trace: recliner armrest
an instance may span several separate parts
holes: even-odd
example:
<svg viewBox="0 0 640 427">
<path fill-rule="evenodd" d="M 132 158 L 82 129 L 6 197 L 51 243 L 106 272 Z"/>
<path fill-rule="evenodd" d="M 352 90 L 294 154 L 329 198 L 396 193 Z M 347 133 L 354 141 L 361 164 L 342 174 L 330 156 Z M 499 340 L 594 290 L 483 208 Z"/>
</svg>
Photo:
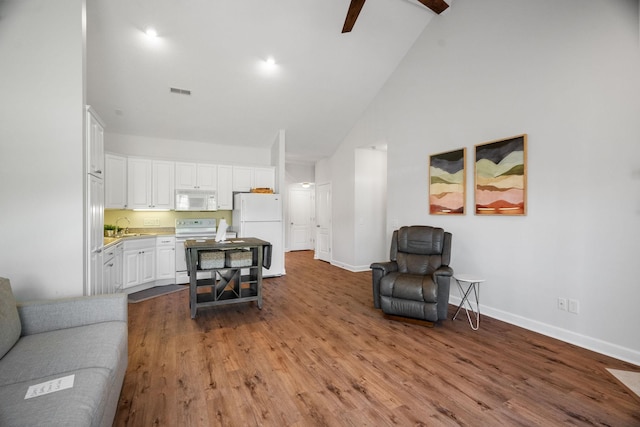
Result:
<svg viewBox="0 0 640 427">
<path fill-rule="evenodd" d="M 389 261 L 385 262 L 379 262 L 373 263 L 369 266 L 372 270 L 372 285 L 374 304 L 375 308 L 381 308 L 380 295 L 380 282 L 382 278 L 389 273 L 394 272 L 398 270 L 398 266 L 397 262 L 393 261 Z"/>
<path fill-rule="evenodd" d="M 386 262 L 380 262 L 372 263 L 369 267 L 373 270 L 382 270 L 382 276 L 383 276 L 391 272 L 393 272 L 398 270 L 398 266 L 397 262 L 393 261 L 390 261 Z"/>
<path fill-rule="evenodd" d="M 447 266 L 442 266 L 435 270 L 433 274 L 436 276 L 449 277 L 453 276 L 453 270 L 451 267 Z"/>
</svg>

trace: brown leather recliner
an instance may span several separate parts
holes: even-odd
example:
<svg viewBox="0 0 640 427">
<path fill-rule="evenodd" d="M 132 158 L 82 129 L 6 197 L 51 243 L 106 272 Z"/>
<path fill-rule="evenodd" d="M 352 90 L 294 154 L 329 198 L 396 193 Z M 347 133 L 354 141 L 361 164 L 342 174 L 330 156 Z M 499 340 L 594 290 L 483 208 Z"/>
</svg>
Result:
<svg viewBox="0 0 640 427">
<path fill-rule="evenodd" d="M 447 318 L 450 284 L 453 271 L 450 265 L 452 234 L 442 229 L 428 226 L 406 226 L 393 232 L 390 253 L 390 261 L 371 264 L 373 284 L 374 308 L 381 308 L 385 314 L 414 318 L 434 322 Z"/>
</svg>

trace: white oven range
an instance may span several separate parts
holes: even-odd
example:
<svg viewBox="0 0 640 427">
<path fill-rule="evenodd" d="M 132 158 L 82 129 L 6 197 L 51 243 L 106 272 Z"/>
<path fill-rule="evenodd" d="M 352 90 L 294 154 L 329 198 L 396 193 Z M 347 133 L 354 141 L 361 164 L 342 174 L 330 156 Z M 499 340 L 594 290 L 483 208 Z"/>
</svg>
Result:
<svg viewBox="0 0 640 427">
<path fill-rule="evenodd" d="M 189 283 L 189 277 L 187 271 L 186 259 L 184 246 L 185 240 L 196 239 L 214 239 L 216 234 L 216 219 L 207 218 L 203 219 L 175 219 L 176 246 L 175 254 L 176 276 L 176 284 L 182 284 Z M 198 272 L 198 279 L 207 278 L 211 277 L 211 272 Z M 225 238 L 231 238 L 236 237 L 236 233 L 227 231 Z"/>
</svg>

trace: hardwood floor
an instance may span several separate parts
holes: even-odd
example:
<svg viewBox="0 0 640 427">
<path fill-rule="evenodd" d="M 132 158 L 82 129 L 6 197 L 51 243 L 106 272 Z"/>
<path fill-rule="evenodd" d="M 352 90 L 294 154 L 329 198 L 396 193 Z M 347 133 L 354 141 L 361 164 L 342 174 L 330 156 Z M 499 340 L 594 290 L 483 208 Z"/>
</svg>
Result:
<svg viewBox="0 0 640 427">
<path fill-rule="evenodd" d="M 199 310 L 196 320 L 190 318 L 187 290 L 129 305 L 129 363 L 114 426 L 398 426 L 531 426 L 535 425 L 640 426 L 640 400 L 624 388 L 605 368 L 639 371 L 639 367 L 567 344 L 487 317 L 482 318 L 480 330 L 472 332 L 465 317 L 455 321 L 447 320 L 432 328 L 384 319 L 380 310 L 373 309 L 370 273 L 351 273 L 314 259 L 310 251 L 287 253 L 286 260 L 287 276 L 264 280 L 262 311 L 253 302 Z"/>
</svg>

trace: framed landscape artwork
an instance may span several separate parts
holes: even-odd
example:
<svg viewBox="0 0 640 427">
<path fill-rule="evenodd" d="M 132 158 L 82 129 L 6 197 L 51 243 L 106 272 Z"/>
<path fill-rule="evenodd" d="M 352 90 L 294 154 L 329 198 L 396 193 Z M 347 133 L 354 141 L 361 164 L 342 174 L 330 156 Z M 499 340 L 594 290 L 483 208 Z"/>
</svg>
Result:
<svg viewBox="0 0 640 427">
<path fill-rule="evenodd" d="M 466 148 L 461 149 L 430 156 L 429 167 L 429 204 L 430 214 L 465 214 L 465 203 L 466 175 L 465 170 Z"/>
<path fill-rule="evenodd" d="M 526 215 L 526 189 L 527 181 L 526 158 L 527 134 L 511 137 L 511 138 L 475 145 L 475 214 L 480 215 Z"/>
</svg>

